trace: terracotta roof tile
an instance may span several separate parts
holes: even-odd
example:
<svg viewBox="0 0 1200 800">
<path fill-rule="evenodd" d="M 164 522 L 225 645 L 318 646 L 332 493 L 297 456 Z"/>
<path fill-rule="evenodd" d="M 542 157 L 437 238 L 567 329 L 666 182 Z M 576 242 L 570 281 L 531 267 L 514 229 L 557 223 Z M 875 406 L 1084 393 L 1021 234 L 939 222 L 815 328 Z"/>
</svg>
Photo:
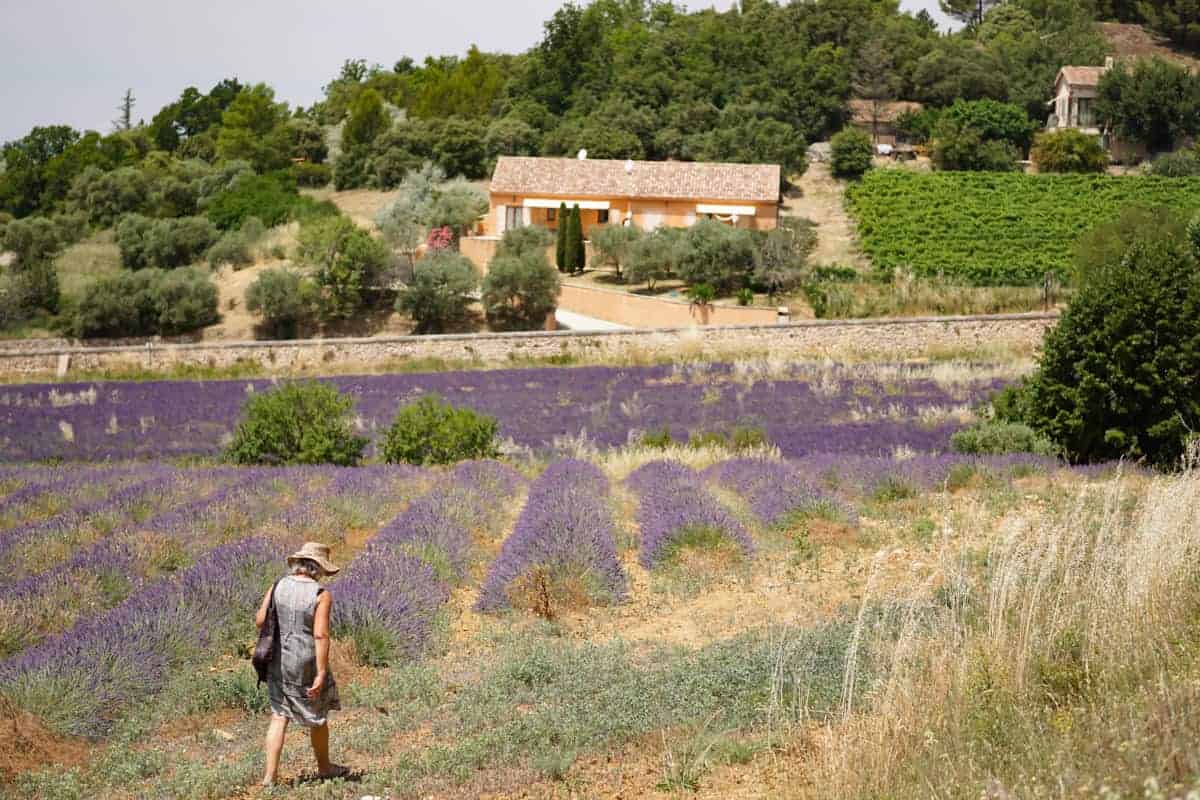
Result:
<svg viewBox="0 0 1200 800">
<path fill-rule="evenodd" d="M 1101 78 L 1106 71 L 1106 67 L 1100 66 L 1063 66 L 1060 73 L 1061 77 L 1065 78 L 1068 84 L 1076 86 L 1098 86 Z"/>
<path fill-rule="evenodd" d="M 653 198 L 660 199 L 734 201 L 775 204 L 779 199 L 781 167 L 777 165 L 739 164 L 664 161 L 660 162 L 632 161 L 632 171 L 626 172 L 626 161 L 594 159 L 516 157 L 501 156 L 496 166 L 490 188 L 492 193 L 538 195 L 571 198 Z"/>
</svg>

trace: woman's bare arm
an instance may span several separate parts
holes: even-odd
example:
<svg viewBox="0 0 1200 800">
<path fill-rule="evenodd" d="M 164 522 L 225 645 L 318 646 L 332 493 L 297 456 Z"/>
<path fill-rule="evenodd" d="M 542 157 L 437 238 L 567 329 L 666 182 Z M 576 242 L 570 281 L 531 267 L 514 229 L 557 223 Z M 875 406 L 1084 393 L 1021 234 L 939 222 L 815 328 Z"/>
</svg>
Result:
<svg viewBox="0 0 1200 800">
<path fill-rule="evenodd" d="M 317 674 L 312 687 L 308 691 L 309 698 L 314 698 L 318 696 L 323 686 L 327 676 L 330 647 L 330 622 L 332 602 L 331 594 L 327 591 L 323 591 L 319 597 L 315 611 L 313 631 L 315 647 Z"/>
<path fill-rule="evenodd" d="M 255 623 L 257 628 L 261 629 L 265 623 L 267 615 L 272 590 L 268 589 L 263 598 L 255 617 Z"/>
</svg>

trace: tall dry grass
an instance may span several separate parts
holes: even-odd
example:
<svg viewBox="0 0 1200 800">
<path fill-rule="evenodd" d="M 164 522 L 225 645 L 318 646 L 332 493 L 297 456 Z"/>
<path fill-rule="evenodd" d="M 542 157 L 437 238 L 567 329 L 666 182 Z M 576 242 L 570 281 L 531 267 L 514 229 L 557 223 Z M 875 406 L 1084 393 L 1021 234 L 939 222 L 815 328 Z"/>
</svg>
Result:
<svg viewBox="0 0 1200 800">
<path fill-rule="evenodd" d="M 860 614 L 854 657 L 847 661 L 842 718 L 804 731 L 808 747 L 794 797 L 901 798 L 1200 798 L 1200 562 L 1200 471 L 1195 460 L 1181 473 L 1150 478 L 1127 475 L 1081 489 L 1070 507 L 1040 512 L 1021 510 L 1005 522 L 1001 535 L 982 565 L 967 569 L 970 559 L 949 549 L 936 603 L 883 602 L 868 585 L 864 604 L 886 609 L 886 625 Z M 865 695 L 867 712 L 853 712 L 855 695 Z M 866 677 L 861 661 L 871 661 L 875 680 Z"/>
</svg>

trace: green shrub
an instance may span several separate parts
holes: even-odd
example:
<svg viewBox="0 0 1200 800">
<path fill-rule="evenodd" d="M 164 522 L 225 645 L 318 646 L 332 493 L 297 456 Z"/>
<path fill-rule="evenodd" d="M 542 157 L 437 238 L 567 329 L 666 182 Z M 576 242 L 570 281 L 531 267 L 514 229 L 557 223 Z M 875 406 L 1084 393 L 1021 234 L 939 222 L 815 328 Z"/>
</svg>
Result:
<svg viewBox="0 0 1200 800">
<path fill-rule="evenodd" d="M 470 307 L 474 300 L 474 294 L 479 288 L 480 278 L 473 265 L 466 257 L 454 252 L 440 252 L 419 261 L 414 265 L 412 277 L 398 295 L 396 302 L 396 310 L 409 315 L 416 323 L 415 332 L 419 334 L 442 333 L 464 324 L 470 317 Z"/>
<path fill-rule="evenodd" d="M 304 162 L 293 165 L 291 169 L 292 176 L 298 186 L 309 188 L 322 188 L 328 185 L 333 179 L 332 169 L 326 164 Z"/>
<path fill-rule="evenodd" d="M 742 288 L 737 293 L 736 297 L 738 305 L 743 307 L 752 305 L 755 297 L 753 290 L 749 288 Z"/>
<path fill-rule="evenodd" d="M 352 418 L 353 400 L 339 393 L 334 386 L 318 382 L 288 382 L 275 389 L 249 398 L 244 406 L 242 419 L 225 456 L 234 463 L 280 465 L 315 464 L 356 465 L 361 459 L 368 440 L 354 435 Z"/>
<path fill-rule="evenodd" d="M 218 232 L 207 219 L 200 217 L 186 217 L 175 219 L 152 219 L 139 214 L 129 214 L 122 218 L 116 228 L 116 241 L 121 253 L 122 262 L 128 269 L 159 268 L 169 269 L 193 264 L 201 260 L 218 237 Z"/>
<path fill-rule="evenodd" d="M 491 263 L 482 284 L 482 301 L 489 326 L 494 330 L 538 330 L 543 328 L 549 315 L 556 307 L 561 284 L 559 273 L 549 264 L 545 252 L 531 251 L 520 257 L 498 256 Z"/>
<path fill-rule="evenodd" d="M 1065 129 L 1040 134 L 1036 137 L 1031 153 L 1031 158 L 1040 172 L 1051 173 L 1103 173 L 1108 165 L 1108 156 L 1098 137 L 1073 129 Z"/>
<path fill-rule="evenodd" d="M 112 338 L 157 335 L 179 335 L 215 323 L 218 319 L 218 293 L 207 273 L 189 269 L 169 271 L 146 269 L 120 274 L 97 282 L 87 287 L 77 302 L 69 327 L 72 334 L 80 338 L 108 337 Z"/>
<path fill-rule="evenodd" d="M 265 235 L 267 229 L 257 217 L 248 217 L 239 230 L 226 232 L 209 250 L 207 258 L 209 265 L 215 268 L 227 264 L 239 269 L 253 264 L 256 256 L 255 248 Z"/>
<path fill-rule="evenodd" d="M 1200 226 L 1196 222 L 1188 229 L 1193 241 L 1158 237 L 1135 240 L 1123 256 L 1089 271 L 1057 326 L 1047 334 L 1037 372 L 1028 380 L 1017 407 L 1024 422 L 1059 445 L 1072 461 L 1099 462 L 1121 458 L 1142 459 L 1161 467 L 1175 466 L 1183 454 L 1188 436 L 1200 428 L 1200 393 L 1196 382 L 1200 371 L 1200 269 L 1196 255 Z"/>
<path fill-rule="evenodd" d="M 530 253 L 544 255 L 550 245 L 555 242 L 555 236 L 547 228 L 536 225 L 524 225 L 519 227 L 509 229 L 504 232 L 496 251 L 496 257 L 523 257 Z"/>
<path fill-rule="evenodd" d="M 479 414 L 470 408 L 455 408 L 437 396 L 425 396 L 413 403 L 401 408 L 385 434 L 381 449 L 384 460 L 390 463 L 429 464 L 448 464 L 471 459 L 495 457 L 498 453 L 496 442 L 498 425 L 494 418 Z"/>
<path fill-rule="evenodd" d="M 1053 443 L 1025 424 L 1010 422 L 985 422 L 956 432 L 951 438 L 951 445 L 955 452 L 978 455 L 993 455 L 1009 453 L 1033 453 L 1038 455 L 1051 456 L 1056 455 L 1058 450 Z"/>
<path fill-rule="evenodd" d="M 228 189 L 217 195 L 207 206 L 207 218 L 222 231 L 239 230 L 248 217 L 257 217 L 266 227 L 276 227 L 289 219 L 298 199 L 295 180 L 288 171 L 265 175 L 243 175 Z"/>
<path fill-rule="evenodd" d="M 1164 154 L 1154 159 L 1151 165 L 1151 173 L 1157 176 L 1171 178 L 1196 177 L 1200 176 L 1200 153 L 1193 149 L 1187 149 Z"/>
<path fill-rule="evenodd" d="M 294 272 L 279 268 L 271 268 L 263 271 L 247 289 L 245 298 L 247 310 L 262 314 L 264 327 L 273 338 L 289 339 L 296 337 L 299 324 L 307 319 L 313 314 L 316 298 L 316 288 L 312 283 Z"/>
<path fill-rule="evenodd" d="M 856 128 L 847 128 L 831 137 L 831 165 L 834 176 L 841 178 L 858 178 L 871 168 L 875 152 L 875 148 L 870 135 Z"/>
</svg>

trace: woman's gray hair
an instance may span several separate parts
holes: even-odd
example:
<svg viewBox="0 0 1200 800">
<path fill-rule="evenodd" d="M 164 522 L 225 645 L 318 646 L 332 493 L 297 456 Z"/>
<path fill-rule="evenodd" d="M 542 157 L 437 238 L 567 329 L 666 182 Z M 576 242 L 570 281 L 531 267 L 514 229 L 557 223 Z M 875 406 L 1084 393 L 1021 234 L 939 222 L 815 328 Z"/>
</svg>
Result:
<svg viewBox="0 0 1200 800">
<path fill-rule="evenodd" d="M 305 575 L 314 580 L 318 580 L 325 576 L 325 570 L 316 562 L 310 559 L 302 558 L 295 561 L 292 565 L 291 574 L 296 575 Z"/>
</svg>

